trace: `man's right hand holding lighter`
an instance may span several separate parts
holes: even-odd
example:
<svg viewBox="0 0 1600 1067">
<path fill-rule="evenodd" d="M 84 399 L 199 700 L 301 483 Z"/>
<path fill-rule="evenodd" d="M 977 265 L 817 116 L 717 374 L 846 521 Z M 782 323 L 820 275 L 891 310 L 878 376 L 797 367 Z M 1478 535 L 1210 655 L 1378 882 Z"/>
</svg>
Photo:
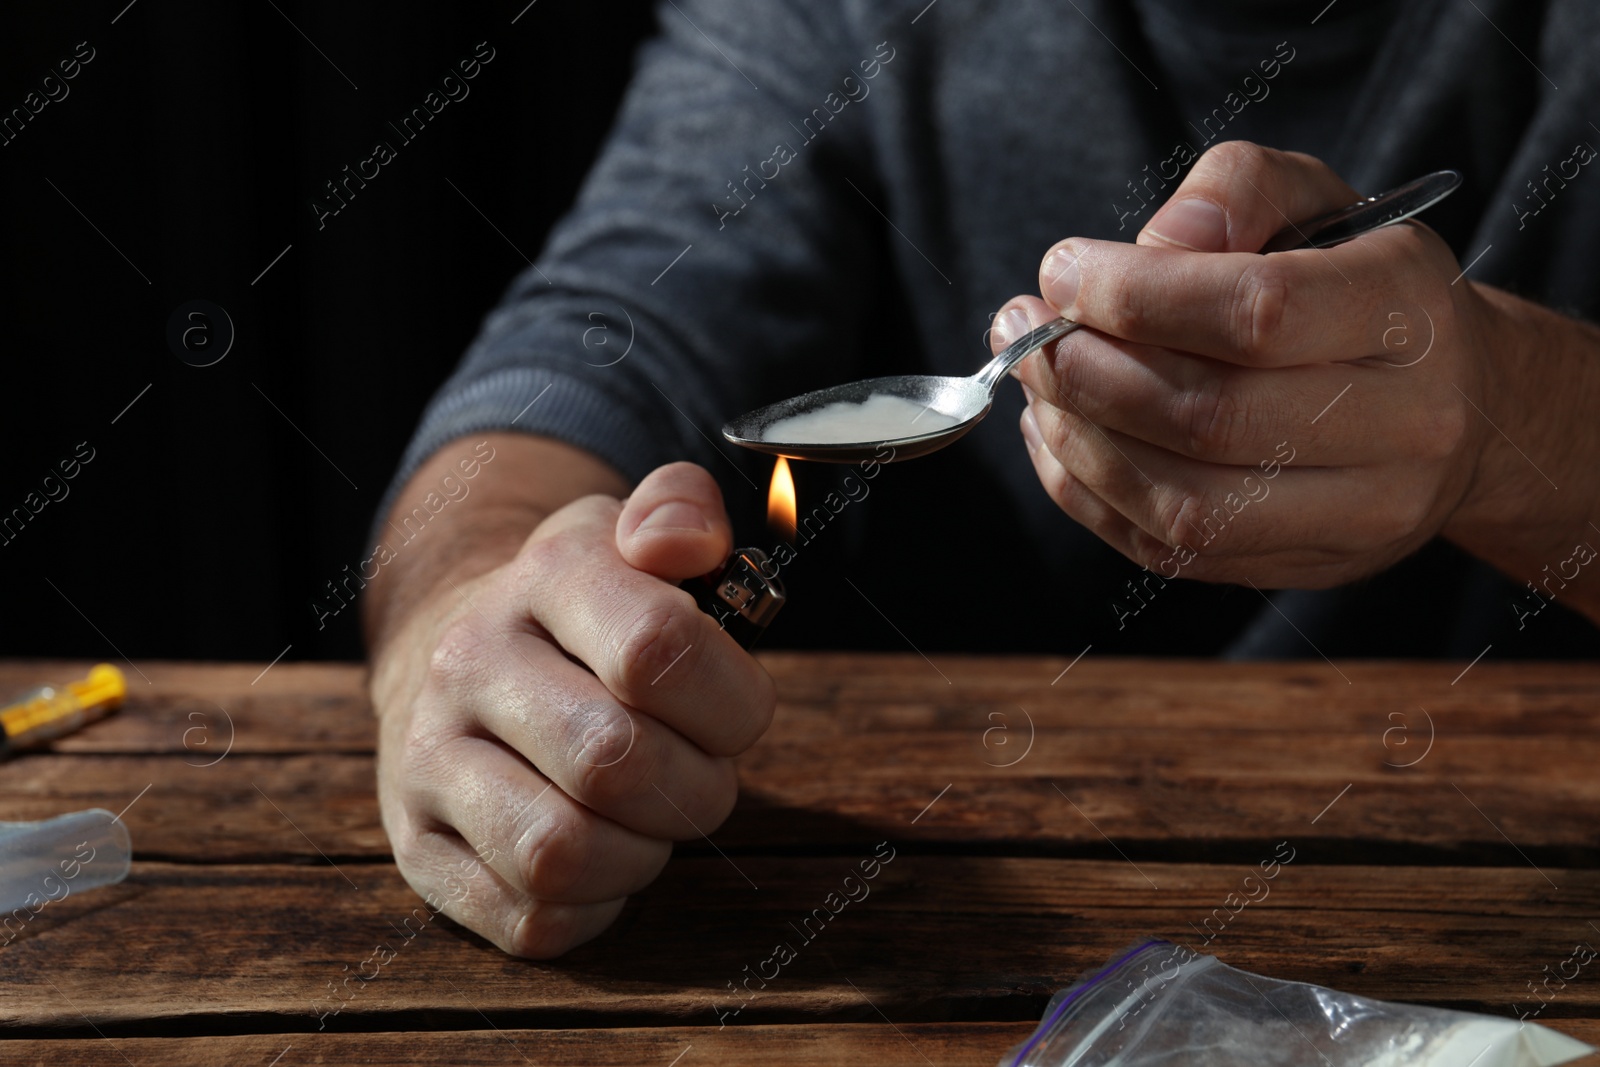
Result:
<svg viewBox="0 0 1600 1067">
<path fill-rule="evenodd" d="M 379 720 L 378 791 L 384 824 L 405 880 L 448 915 L 508 952 L 537 959 L 556 956 L 602 932 L 619 914 L 626 897 L 655 879 L 670 855 L 671 842 L 708 834 L 730 814 L 738 791 L 732 758 L 756 742 L 771 721 L 776 691 L 766 671 L 675 583 L 718 568 L 732 550 L 731 530 L 719 489 L 704 469 L 681 462 L 656 469 L 626 498 L 626 482 L 594 456 L 544 438 L 489 434 L 499 459 L 467 497 L 443 511 L 378 574 L 365 606 L 374 662 L 370 691 Z M 400 494 L 397 512 L 452 468 L 459 442 L 427 462 Z"/>
</svg>

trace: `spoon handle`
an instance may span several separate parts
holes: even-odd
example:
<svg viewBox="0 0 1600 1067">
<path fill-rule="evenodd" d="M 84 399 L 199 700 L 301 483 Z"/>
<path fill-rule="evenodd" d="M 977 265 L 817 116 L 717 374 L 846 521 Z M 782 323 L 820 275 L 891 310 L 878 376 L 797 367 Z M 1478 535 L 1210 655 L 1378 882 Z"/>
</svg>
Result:
<svg viewBox="0 0 1600 1067">
<path fill-rule="evenodd" d="M 1079 328 L 1079 323 L 1063 318 L 1058 318 L 1034 329 L 1008 346 L 975 375 L 975 379 L 992 396 L 1003 377 L 1025 357 L 1034 350 L 1059 339 Z"/>
<path fill-rule="evenodd" d="M 1445 199 L 1462 183 L 1462 174 L 1453 170 L 1443 170 L 1428 174 L 1385 192 L 1299 224 L 1291 224 L 1283 228 L 1260 249 L 1262 254 L 1306 248 L 1328 248 L 1375 230 L 1410 218 Z"/>
<path fill-rule="evenodd" d="M 1291 223 L 1261 247 L 1262 254 L 1308 248 L 1324 248 L 1353 239 L 1373 230 L 1408 219 L 1444 199 L 1460 185 L 1463 176 L 1452 169 L 1429 174 L 1391 190 L 1297 225 Z M 1061 317 L 1034 329 L 1008 346 L 974 376 L 992 397 L 1002 378 L 1033 350 L 1060 339 L 1079 327 L 1077 323 Z"/>
</svg>

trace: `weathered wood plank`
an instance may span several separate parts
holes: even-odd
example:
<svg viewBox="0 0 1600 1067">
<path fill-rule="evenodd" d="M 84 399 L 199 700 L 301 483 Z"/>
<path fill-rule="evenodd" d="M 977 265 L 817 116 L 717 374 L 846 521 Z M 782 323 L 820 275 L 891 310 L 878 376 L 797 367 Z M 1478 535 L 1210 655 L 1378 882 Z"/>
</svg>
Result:
<svg viewBox="0 0 1600 1067">
<path fill-rule="evenodd" d="M 882 1021 L 1021 1021 L 1036 1019 L 1050 993 L 1143 935 L 1169 936 L 1203 947 L 1202 930 L 1220 931 L 1206 949 L 1245 969 L 1387 999 L 1474 1007 L 1508 1015 L 1514 1002 L 1534 1007 L 1526 987 L 1567 959 L 1576 942 L 1600 940 L 1600 871 L 1313 866 L 1305 852 L 1280 869 L 1259 903 L 1228 902 L 1255 866 L 942 857 L 901 850 L 853 904 L 829 898 L 865 856 L 683 858 L 634 901 L 607 934 L 554 963 L 515 961 L 443 918 L 430 918 L 391 866 L 310 867 L 137 864 L 127 883 L 47 905 L 0 954 L 0 1013 L 11 1026 L 83 1027 L 85 1013 L 108 1034 L 149 1019 L 240 1032 L 326 1029 L 335 1033 L 415 1027 L 414 1012 L 446 1013 L 457 1027 L 476 1028 L 479 1010 L 501 1027 Z M 1600 980 L 1585 971 L 1553 999 L 1543 1017 L 1600 1017 Z M 782 942 L 795 954 L 773 977 L 773 948 Z"/>
<path fill-rule="evenodd" d="M 837 1024 L 820 1027 L 785 1025 L 730 1027 L 725 1029 L 677 1027 L 574 1030 L 500 1030 L 382 1033 L 356 1035 L 308 1034 L 196 1038 L 126 1038 L 112 1042 L 131 1062 L 179 1067 L 212 1067 L 216 1064 L 264 1064 L 287 1049 L 282 1063 L 360 1062 L 375 1067 L 412 1067 L 419 1064 L 450 1064 L 462 1067 L 503 1067 L 508 1062 L 525 1062 L 533 1067 L 668 1067 L 672 1064 L 755 1063 L 786 1067 L 837 1067 L 842 1064 L 960 1067 L 993 1067 L 1002 1052 L 1029 1036 L 1030 1023 L 909 1023 L 894 1027 L 881 1024 Z M 100 1067 L 110 1061 L 107 1039 L 15 1041 L 2 1046 L 9 1062 L 37 1067 Z M 1560 1020 L 1555 1028 L 1589 1044 L 1600 1042 L 1600 1020 Z M 1576 1061 L 1574 1067 L 1594 1063 L 1594 1059 Z"/>
<path fill-rule="evenodd" d="M 216 758 L 231 744 L 231 752 L 372 752 L 376 733 L 365 691 L 365 667 L 351 664 L 280 663 L 263 673 L 268 664 L 200 664 L 140 661 L 137 671 L 125 661 L 114 661 L 128 681 L 128 697 L 122 710 L 52 745 L 55 752 L 176 753 L 199 765 Z M 78 661 L 9 661 L 0 661 L 0 698 L 46 683 L 59 684 L 83 676 L 92 664 Z"/>
<path fill-rule="evenodd" d="M 777 1067 L 838 1067 L 843 1064 L 925 1067 L 929 1061 L 945 1067 L 992 1067 L 1006 1049 L 1029 1035 L 1032 1023 L 905 1024 L 895 1028 L 881 1023 L 812 1026 L 673 1027 L 572 1030 L 521 1030 L 417 1031 L 393 1033 L 218 1036 L 203 1038 L 150 1038 L 31 1040 L 0 1043 L 0 1056 L 19 1067 L 100 1067 L 118 1061 L 111 1044 L 133 1063 L 189 1067 L 213 1067 L 217 1064 L 266 1064 L 281 1053 L 281 1065 L 358 1062 L 376 1067 L 413 1067 L 422 1063 L 468 1067 L 504 1067 L 508 1063 L 525 1063 L 533 1067 L 654 1067 L 713 1063 L 773 1065 Z"/>
<path fill-rule="evenodd" d="M 1319 841 L 1324 862 L 1456 862 L 1520 864 L 1523 852 L 1553 866 L 1600 866 L 1600 839 L 1586 814 L 1600 810 L 1600 730 L 1588 736 L 1442 736 L 1422 763 L 1406 770 L 1383 766 L 1384 753 L 1367 734 L 1290 737 L 1191 729 L 1109 731 L 1043 727 L 1031 753 L 1011 769 L 985 766 L 977 728 L 954 730 L 929 725 L 859 732 L 842 722 L 836 735 L 795 738 L 779 726 L 741 761 L 741 805 L 713 838 L 721 848 L 737 851 L 802 851 L 896 839 L 1041 855 L 1116 855 L 1112 845 L 1140 858 L 1243 860 L 1263 842 L 1288 836 Z M 139 797 L 125 817 L 141 857 L 199 862 L 291 861 L 326 856 L 380 858 L 388 853 L 375 802 L 373 759 L 359 752 L 279 755 L 234 752 L 212 767 L 193 755 L 56 754 L 22 757 L 0 768 L 0 819 L 25 821 L 94 805 L 118 812 Z M 691 841 L 689 854 L 710 848 Z"/>
<path fill-rule="evenodd" d="M 786 699 L 772 730 L 741 762 L 743 801 L 716 841 L 732 850 L 804 850 L 875 841 L 888 833 L 909 840 L 1049 855 L 1115 855 L 1106 838 L 1138 857 L 1234 859 L 1266 840 L 1304 834 L 1307 821 L 1339 797 L 1315 828 L 1326 859 L 1520 863 L 1519 847 L 1549 864 L 1600 865 L 1600 839 L 1581 813 L 1600 809 L 1600 667 L 1479 664 L 1470 687 L 1449 687 L 1435 665 L 1349 665 L 1350 686 L 1323 665 L 1227 665 L 1083 660 L 1053 686 L 1030 677 L 1056 665 L 1048 660 L 951 659 L 952 688 L 918 657 L 769 655 Z M 128 708 L 43 753 L 18 757 L 0 772 L 0 819 L 33 819 L 88 805 L 118 811 L 150 787 L 127 816 L 140 855 L 201 863 L 384 856 L 387 849 L 372 792 L 371 726 L 359 667 L 281 664 L 262 675 L 260 667 L 146 664 L 148 691 L 136 677 Z M 0 664 L 0 685 L 73 674 L 84 665 Z"/>
<path fill-rule="evenodd" d="M 0 819 L 19 821 L 41 819 L 70 810 L 100 806 L 114 813 L 133 803 L 124 816 L 137 857 L 203 863 L 322 861 L 357 857 L 382 858 L 390 855 L 375 799 L 374 758 L 366 754 L 267 755 L 234 753 L 214 766 L 196 766 L 192 755 L 55 755 L 20 759 L 0 772 Z"/>
<path fill-rule="evenodd" d="M 934 726 L 970 732 L 976 755 L 997 764 L 1015 757 L 999 745 L 1004 732 L 981 737 L 990 726 L 1007 725 L 1012 739 L 1026 727 L 1019 705 L 1042 726 L 1091 730 L 1216 728 L 1242 734 L 1362 733 L 1394 763 L 1414 758 L 1415 750 L 1383 749 L 1382 732 L 1395 725 L 1390 712 L 1409 714 L 1413 736 L 1424 729 L 1418 706 L 1449 720 L 1443 734 L 1576 737 L 1600 725 L 1600 664 L 1479 662 L 1457 687 L 1450 684 L 1464 665 L 1440 663 L 1347 663 L 1337 673 L 1324 662 L 1224 664 L 1206 661 L 1084 658 L 1063 675 L 1071 658 L 940 657 L 938 673 L 916 655 L 768 653 L 759 656 L 777 681 L 785 706 L 777 727 L 790 737 L 837 734 L 842 724 L 864 733 Z M 226 741 L 232 719 L 235 752 L 372 751 L 374 732 L 360 664 L 280 663 L 262 675 L 263 664 L 140 663 L 149 684 L 123 664 L 131 686 L 126 710 L 56 744 L 62 752 L 173 752 L 211 759 Z M 88 662 L 0 661 L 0 694 L 79 676 Z"/>
</svg>

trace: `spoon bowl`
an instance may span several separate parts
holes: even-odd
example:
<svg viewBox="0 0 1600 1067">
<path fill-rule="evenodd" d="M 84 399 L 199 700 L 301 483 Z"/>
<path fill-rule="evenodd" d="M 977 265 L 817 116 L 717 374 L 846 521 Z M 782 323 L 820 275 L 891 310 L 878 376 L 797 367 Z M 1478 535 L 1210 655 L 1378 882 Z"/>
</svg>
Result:
<svg viewBox="0 0 1600 1067">
<path fill-rule="evenodd" d="M 1031 352 L 1076 330 L 1080 324 L 1059 317 L 1018 338 L 973 376 L 900 375 L 855 381 L 794 396 L 740 416 L 723 427 L 724 438 L 747 449 L 798 459 L 842 463 L 873 459 L 883 462 L 915 458 L 936 451 L 961 438 L 987 415 L 1001 379 Z M 1329 247 L 1410 218 L 1448 196 L 1461 182 L 1461 174 L 1450 170 L 1436 172 L 1315 219 L 1288 226 L 1265 244 L 1262 253 Z M 894 450 L 887 460 L 879 454 L 885 444 Z M 916 425 L 931 414 L 930 424 Z"/>
<path fill-rule="evenodd" d="M 727 440 L 752 450 L 799 459 L 846 463 L 875 458 L 887 462 L 880 453 L 885 443 L 893 449 L 892 459 L 910 459 L 941 448 L 963 436 L 987 414 L 993 400 L 991 393 L 973 377 L 901 375 L 862 380 L 803 394 L 757 410 L 732 421 L 722 430 Z M 878 441 L 862 441 L 834 444 L 766 440 L 767 428 L 783 420 L 818 411 L 836 404 L 863 404 L 874 395 L 900 398 L 944 417 L 938 426 L 919 432 L 917 416 L 907 420 L 905 435 Z"/>
<path fill-rule="evenodd" d="M 842 463 L 873 459 L 884 462 L 915 458 L 937 450 L 962 437 L 989 413 L 997 386 L 1005 374 L 1030 352 L 1077 329 L 1079 324 L 1059 318 L 1031 331 L 1011 344 L 973 376 L 900 375 L 861 380 L 797 395 L 748 413 L 728 423 L 723 430 L 725 439 L 752 450 L 798 459 Z M 903 433 L 878 436 L 873 439 L 830 442 L 784 440 L 779 423 L 821 412 L 846 413 L 880 395 L 895 398 L 921 409 L 905 418 Z M 928 412 L 942 417 L 943 424 L 922 429 L 916 425 Z M 883 444 L 894 449 L 889 460 L 880 455 Z"/>
</svg>

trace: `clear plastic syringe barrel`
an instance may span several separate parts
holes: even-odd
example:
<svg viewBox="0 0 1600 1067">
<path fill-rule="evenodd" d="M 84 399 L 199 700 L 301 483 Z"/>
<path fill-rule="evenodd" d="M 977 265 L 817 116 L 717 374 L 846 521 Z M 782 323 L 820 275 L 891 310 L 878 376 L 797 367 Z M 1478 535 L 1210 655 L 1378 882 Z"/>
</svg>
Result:
<svg viewBox="0 0 1600 1067">
<path fill-rule="evenodd" d="M 0 823 L 0 917 L 30 918 L 49 904 L 79 892 L 119 882 L 127 875 L 131 861 L 131 840 L 125 824 L 106 809 L 94 808 L 31 823 Z"/>
</svg>

